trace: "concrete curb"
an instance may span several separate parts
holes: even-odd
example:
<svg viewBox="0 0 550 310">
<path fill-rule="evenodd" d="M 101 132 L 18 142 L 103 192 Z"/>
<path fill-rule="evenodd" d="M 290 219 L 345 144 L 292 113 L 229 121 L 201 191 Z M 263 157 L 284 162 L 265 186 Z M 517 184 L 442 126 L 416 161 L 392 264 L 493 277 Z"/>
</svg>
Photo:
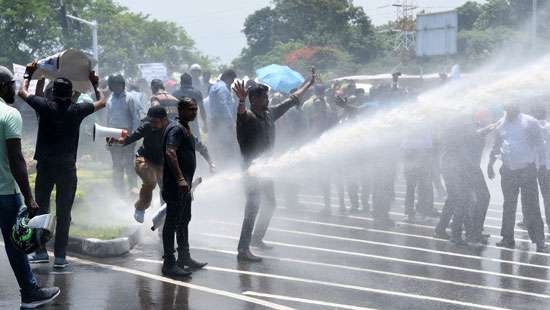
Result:
<svg viewBox="0 0 550 310">
<path fill-rule="evenodd" d="M 122 237 L 110 240 L 103 240 L 92 238 L 87 238 L 69 237 L 69 243 L 68 241 L 67 251 L 94 257 L 103 258 L 121 256 L 127 253 L 139 243 L 142 241 L 143 236 L 142 225 L 130 225 Z"/>
</svg>

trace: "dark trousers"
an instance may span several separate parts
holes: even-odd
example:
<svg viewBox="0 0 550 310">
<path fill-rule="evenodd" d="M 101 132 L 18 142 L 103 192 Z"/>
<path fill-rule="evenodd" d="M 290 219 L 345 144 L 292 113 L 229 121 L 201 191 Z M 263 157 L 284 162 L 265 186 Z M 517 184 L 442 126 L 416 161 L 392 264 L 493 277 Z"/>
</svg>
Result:
<svg viewBox="0 0 550 310">
<path fill-rule="evenodd" d="M 473 185 L 470 181 L 469 172 L 464 165 L 448 159 L 441 168 L 447 192 L 447 198 L 444 209 L 443 216 L 438 225 L 438 230 L 443 230 L 443 226 L 452 218 L 452 223 L 451 227 L 454 238 L 462 238 L 463 227 L 469 235 L 472 231 L 473 227 L 469 215 L 474 206 L 473 197 L 474 199 Z"/>
<path fill-rule="evenodd" d="M 267 231 L 270 222 L 276 207 L 275 190 L 273 181 L 269 179 L 247 176 L 245 180 L 246 202 L 245 211 L 238 248 L 239 251 L 246 251 L 249 249 L 252 239 L 259 241 L 263 239 Z M 257 223 L 256 220 L 258 213 L 260 213 Z M 263 197 L 264 204 L 260 207 Z"/>
<path fill-rule="evenodd" d="M 425 213 L 433 209 L 433 200 L 432 169 L 432 165 L 431 161 L 432 157 L 430 151 L 418 150 L 411 150 L 405 152 L 404 171 L 404 175 L 406 182 L 406 191 L 405 204 L 406 214 L 409 216 L 414 216 L 417 210 L 420 213 Z M 415 194 L 418 193 L 418 201 L 415 211 Z"/>
<path fill-rule="evenodd" d="M 468 191 L 461 194 L 462 195 L 473 195 L 473 199 L 471 200 L 467 197 L 457 199 L 460 200 L 468 200 L 471 205 L 466 211 L 466 218 L 463 220 L 468 224 L 464 226 L 467 228 L 466 232 L 469 236 L 476 237 L 480 237 L 483 231 L 483 227 L 490 200 L 490 193 L 481 168 L 475 167 L 468 169 L 466 167 L 462 167 L 458 173 L 466 168 L 468 187 Z M 455 193 L 453 193 L 453 197 L 447 199 L 443 208 L 439 223 L 435 229 L 439 231 L 445 231 L 453 217 L 454 207 L 456 200 L 454 197 Z M 448 180 L 444 175 L 445 183 L 452 182 L 452 177 Z"/>
<path fill-rule="evenodd" d="M 14 194 L 12 195 L 0 195 L 0 226 L 5 246 L 5 250 L 10 264 L 22 292 L 27 292 L 32 290 L 37 286 L 37 282 L 33 274 L 27 258 L 26 254 L 16 249 L 13 244 L 10 237 L 12 232 L 12 228 L 16 221 L 16 217 L 22 202 L 19 194 Z"/>
<path fill-rule="evenodd" d="M 544 209 L 545 211 L 546 223 L 550 230 L 550 170 L 548 169 L 539 169 L 538 174 L 538 178 L 540 189 L 543 199 Z"/>
<path fill-rule="evenodd" d="M 178 248 L 178 256 L 187 255 L 189 252 L 189 243 L 188 238 L 189 234 L 188 230 L 188 226 L 191 219 L 191 200 L 192 202 L 191 194 L 182 194 L 180 198 L 175 200 L 170 199 L 166 201 L 167 206 L 166 213 L 166 218 L 162 234 L 164 253 L 164 258 L 167 259 L 173 258 L 175 252 L 174 245 L 174 239 L 176 239 Z"/>
<path fill-rule="evenodd" d="M 372 184 L 372 208 L 373 218 L 378 221 L 383 221 L 389 219 L 389 212 L 393 201 L 395 197 L 395 185 L 396 165 L 395 161 L 390 159 L 390 161 L 377 161 L 373 166 L 372 171 L 376 178 Z"/>
<path fill-rule="evenodd" d="M 128 190 L 137 186 L 137 176 L 135 172 L 134 166 L 135 154 L 134 146 L 129 146 L 113 145 L 108 147 L 111 154 L 113 168 L 113 172 L 112 176 L 115 189 L 121 192 Z M 124 178 L 125 174 L 127 178 L 127 187 L 125 184 Z"/>
<path fill-rule="evenodd" d="M 51 194 L 55 185 L 56 190 L 56 214 L 57 222 L 55 236 L 54 255 L 63 259 L 66 255 L 66 247 L 68 242 L 69 230 L 71 222 L 71 212 L 77 187 L 77 180 L 76 167 L 74 162 L 58 162 L 54 160 L 44 160 L 37 163 L 37 175 L 35 185 L 35 191 L 36 201 L 40 208 L 38 214 L 48 214 L 50 211 L 50 204 Z M 39 251 L 46 252 L 45 247 Z"/>
<path fill-rule="evenodd" d="M 501 186 L 504 198 L 501 234 L 504 239 L 510 240 L 514 240 L 514 230 L 516 218 L 516 213 L 519 193 L 521 192 L 522 211 L 524 216 L 524 221 L 529 234 L 530 239 L 535 243 L 540 244 L 544 244 L 544 225 L 541 216 L 539 204 L 537 177 L 537 170 L 534 164 L 522 169 L 511 170 L 503 166 L 500 170 L 501 178 Z"/>
</svg>

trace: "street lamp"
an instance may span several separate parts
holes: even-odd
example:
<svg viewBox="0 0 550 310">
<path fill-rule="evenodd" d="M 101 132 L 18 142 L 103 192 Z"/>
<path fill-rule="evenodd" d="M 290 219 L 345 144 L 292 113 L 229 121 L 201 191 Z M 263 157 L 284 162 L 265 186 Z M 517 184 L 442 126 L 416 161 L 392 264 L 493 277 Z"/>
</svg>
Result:
<svg viewBox="0 0 550 310">
<path fill-rule="evenodd" d="M 67 14 L 66 13 L 66 17 L 77 21 L 87 25 L 91 27 L 92 31 L 92 45 L 94 56 L 96 60 L 95 72 L 98 74 L 99 52 L 98 51 L 98 35 L 97 31 L 98 27 L 97 21 L 93 20 L 94 21 L 89 21 Z"/>
</svg>

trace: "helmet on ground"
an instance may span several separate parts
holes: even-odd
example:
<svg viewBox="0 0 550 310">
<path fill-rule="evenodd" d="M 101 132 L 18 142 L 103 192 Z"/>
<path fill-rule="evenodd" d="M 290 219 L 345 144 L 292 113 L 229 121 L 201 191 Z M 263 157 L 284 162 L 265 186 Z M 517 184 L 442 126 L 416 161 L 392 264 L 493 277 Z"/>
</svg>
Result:
<svg viewBox="0 0 550 310">
<path fill-rule="evenodd" d="M 48 242 L 53 234 L 55 223 L 55 217 L 49 214 L 42 215 L 34 217 L 30 220 L 27 207 L 22 205 L 17 215 L 16 222 L 12 227 L 11 240 L 15 247 L 21 251 L 27 254 L 34 252 Z"/>
</svg>

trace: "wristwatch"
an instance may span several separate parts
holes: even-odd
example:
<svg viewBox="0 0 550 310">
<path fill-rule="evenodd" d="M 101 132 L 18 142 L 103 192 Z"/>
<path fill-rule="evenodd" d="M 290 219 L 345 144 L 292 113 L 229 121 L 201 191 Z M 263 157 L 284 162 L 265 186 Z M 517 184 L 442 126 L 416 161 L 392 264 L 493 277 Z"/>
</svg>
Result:
<svg viewBox="0 0 550 310">
<path fill-rule="evenodd" d="M 25 71 L 23 78 L 27 80 L 31 80 L 32 76 L 32 75 L 26 72 Z"/>
</svg>

